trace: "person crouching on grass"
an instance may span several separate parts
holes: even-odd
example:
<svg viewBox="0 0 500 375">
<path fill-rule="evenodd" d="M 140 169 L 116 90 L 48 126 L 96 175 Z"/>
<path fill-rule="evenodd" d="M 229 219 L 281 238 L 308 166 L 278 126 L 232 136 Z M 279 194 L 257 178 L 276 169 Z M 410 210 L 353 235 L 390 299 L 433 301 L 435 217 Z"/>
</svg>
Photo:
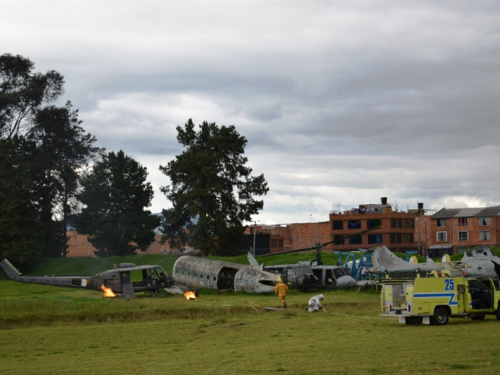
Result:
<svg viewBox="0 0 500 375">
<path fill-rule="evenodd" d="M 282 282 L 282 278 L 279 278 L 278 280 L 278 284 L 276 284 L 275 289 L 275 294 L 278 294 L 282 309 L 283 308 L 287 308 L 287 305 L 285 299 L 288 290 L 288 286 Z"/>
<path fill-rule="evenodd" d="M 321 302 L 324 298 L 324 294 L 320 294 L 315 296 L 314 296 L 310 299 L 308 303 L 308 307 L 305 307 L 305 311 L 313 312 L 317 311 L 322 310 L 325 312 L 327 312 L 325 308 L 322 306 Z"/>
</svg>

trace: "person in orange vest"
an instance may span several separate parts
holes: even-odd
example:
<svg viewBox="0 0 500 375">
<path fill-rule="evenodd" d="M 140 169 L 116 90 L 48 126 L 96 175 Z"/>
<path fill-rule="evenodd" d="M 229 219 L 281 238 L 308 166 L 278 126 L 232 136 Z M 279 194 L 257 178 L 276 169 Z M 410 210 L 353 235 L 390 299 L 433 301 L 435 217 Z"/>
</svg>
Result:
<svg viewBox="0 0 500 375">
<path fill-rule="evenodd" d="M 288 286 L 287 285 L 283 283 L 281 278 L 278 279 L 278 284 L 276 284 L 275 289 L 275 294 L 278 294 L 281 304 L 282 308 L 287 308 L 287 305 L 285 299 L 288 290 Z"/>
</svg>

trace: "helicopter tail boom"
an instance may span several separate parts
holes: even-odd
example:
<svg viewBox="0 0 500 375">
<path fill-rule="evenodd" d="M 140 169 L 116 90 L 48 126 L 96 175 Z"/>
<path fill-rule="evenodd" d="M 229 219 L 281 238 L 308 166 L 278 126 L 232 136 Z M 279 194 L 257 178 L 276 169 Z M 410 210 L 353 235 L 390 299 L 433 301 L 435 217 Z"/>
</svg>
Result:
<svg viewBox="0 0 500 375">
<path fill-rule="evenodd" d="M 3 259 L 0 265 L 4 271 L 10 279 L 14 280 L 18 277 L 22 275 L 21 274 L 11 263 L 8 259 Z"/>
</svg>

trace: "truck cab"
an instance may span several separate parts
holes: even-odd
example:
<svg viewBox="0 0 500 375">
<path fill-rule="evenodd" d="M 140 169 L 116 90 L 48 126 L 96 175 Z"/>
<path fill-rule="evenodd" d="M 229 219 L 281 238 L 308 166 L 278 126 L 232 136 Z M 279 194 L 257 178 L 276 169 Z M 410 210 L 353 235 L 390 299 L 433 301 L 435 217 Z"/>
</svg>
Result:
<svg viewBox="0 0 500 375">
<path fill-rule="evenodd" d="M 418 277 L 413 280 L 388 280 L 383 283 L 381 294 L 381 316 L 393 316 L 399 318 L 400 323 L 413 324 L 420 324 L 443 325 L 447 324 L 450 318 L 466 317 L 476 320 L 482 320 L 487 315 L 494 315 L 500 321 L 500 313 L 499 306 L 500 294 L 498 281 L 490 279 L 467 279 L 463 277 L 451 277 L 444 272 L 440 274 L 434 271 L 427 277 Z"/>
</svg>

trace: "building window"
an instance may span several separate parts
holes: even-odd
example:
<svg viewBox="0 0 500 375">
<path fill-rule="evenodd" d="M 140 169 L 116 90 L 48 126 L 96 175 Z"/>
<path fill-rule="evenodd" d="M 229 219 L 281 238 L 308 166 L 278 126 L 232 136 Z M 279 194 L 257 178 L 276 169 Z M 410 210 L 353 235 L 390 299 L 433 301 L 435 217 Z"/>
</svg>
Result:
<svg viewBox="0 0 500 375">
<path fill-rule="evenodd" d="M 368 235 L 368 242 L 369 244 L 373 244 L 382 243 L 382 235 L 380 234 L 370 234 L 372 235 Z"/>
<path fill-rule="evenodd" d="M 283 247 L 283 240 L 271 240 L 271 248 L 278 248 L 276 247 L 280 248 Z"/>
<path fill-rule="evenodd" d="M 414 220 L 412 219 L 391 219 L 391 228 L 414 228 Z"/>
<path fill-rule="evenodd" d="M 343 236 L 335 236 L 333 237 L 334 245 L 344 245 L 345 243 L 345 237 Z"/>
<path fill-rule="evenodd" d="M 406 219 L 404 221 L 404 228 L 414 228 L 414 220 Z"/>
<path fill-rule="evenodd" d="M 481 226 L 489 226 L 490 224 L 490 218 L 479 218 L 480 227 Z"/>
<path fill-rule="evenodd" d="M 335 230 L 343 230 L 343 221 L 337 220 L 339 221 L 333 221 L 332 224 L 332 229 Z"/>
<path fill-rule="evenodd" d="M 375 228 L 381 226 L 382 224 L 380 219 L 373 219 L 371 220 L 367 220 L 367 228 Z"/>
<path fill-rule="evenodd" d="M 458 218 L 458 226 L 465 226 L 469 225 L 467 223 L 467 218 Z"/>
<path fill-rule="evenodd" d="M 390 234 L 389 239 L 391 244 L 392 243 L 412 243 L 414 242 L 414 238 L 413 234 Z"/>
<path fill-rule="evenodd" d="M 413 239 L 413 234 L 403 234 L 402 242 L 405 243 L 410 243 L 414 242 Z"/>
<path fill-rule="evenodd" d="M 436 233 L 437 237 L 437 242 L 447 242 L 447 232 L 441 231 Z"/>
<path fill-rule="evenodd" d="M 349 220 L 348 223 L 348 229 L 361 229 L 361 221 L 359 220 Z"/>
<path fill-rule="evenodd" d="M 361 235 L 355 235 L 349 238 L 349 244 L 351 245 L 355 245 L 362 244 L 362 239 Z"/>
<path fill-rule="evenodd" d="M 458 231 L 458 241 L 468 241 L 468 231 Z"/>
<path fill-rule="evenodd" d="M 446 224 L 446 219 L 437 219 L 437 227 L 446 227 L 447 223 Z"/>
<path fill-rule="evenodd" d="M 482 241 L 489 241 L 490 239 L 490 231 L 480 231 L 479 234 L 479 240 Z"/>
</svg>

